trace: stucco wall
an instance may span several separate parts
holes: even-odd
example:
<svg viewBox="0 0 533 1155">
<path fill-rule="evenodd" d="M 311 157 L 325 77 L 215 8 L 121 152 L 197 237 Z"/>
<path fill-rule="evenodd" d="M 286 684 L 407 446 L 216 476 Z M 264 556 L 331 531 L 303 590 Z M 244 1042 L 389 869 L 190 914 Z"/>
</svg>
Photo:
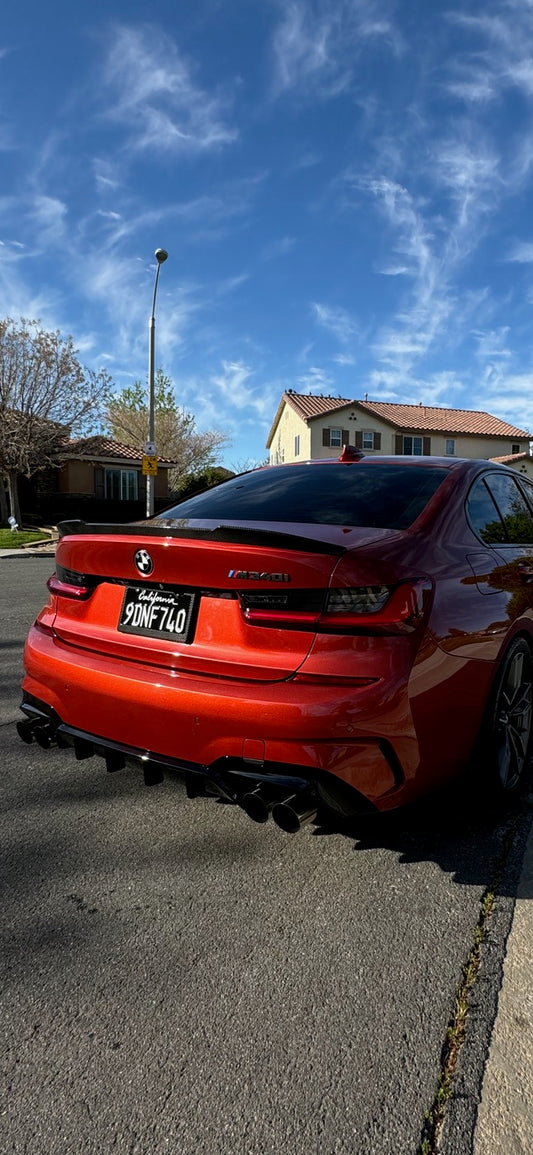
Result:
<svg viewBox="0 0 533 1155">
<path fill-rule="evenodd" d="M 59 493 L 94 494 L 94 468 L 92 464 L 88 462 L 78 461 L 68 461 L 59 469 L 58 484 Z"/>
<path fill-rule="evenodd" d="M 139 474 L 139 493 L 144 492 L 144 482 L 138 466 L 118 463 L 103 465 L 98 463 L 73 460 L 65 463 L 58 472 L 58 489 L 60 493 L 71 494 L 95 495 L 95 480 L 94 476 L 95 468 L 135 469 Z M 168 468 L 160 468 L 155 479 L 154 496 L 165 500 L 168 495 Z"/>
<path fill-rule="evenodd" d="M 311 430 L 305 421 L 295 413 L 291 406 L 285 405 L 275 434 L 269 449 L 270 464 L 277 464 L 299 460 L 307 460 L 313 455 L 311 449 Z M 300 439 L 300 451 L 298 455 L 295 454 L 295 439 L 298 435 Z"/>
</svg>

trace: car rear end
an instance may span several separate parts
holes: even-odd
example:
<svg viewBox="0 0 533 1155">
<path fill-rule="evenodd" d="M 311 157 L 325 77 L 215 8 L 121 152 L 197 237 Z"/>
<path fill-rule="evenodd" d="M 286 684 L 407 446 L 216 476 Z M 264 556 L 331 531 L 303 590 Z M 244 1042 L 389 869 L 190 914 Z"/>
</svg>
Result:
<svg viewBox="0 0 533 1155">
<path fill-rule="evenodd" d="M 150 522 L 126 526 L 63 525 L 56 555 L 56 572 L 49 582 L 49 600 L 30 631 L 25 650 L 24 715 L 19 731 L 26 741 L 73 746 L 78 759 L 101 753 L 111 771 L 133 758 L 143 766 L 146 782 L 158 781 L 167 766 L 185 773 L 189 794 L 214 793 L 240 804 L 255 820 L 264 821 L 271 812 L 284 829 L 295 830 L 325 805 L 343 813 L 394 806 L 408 796 L 420 761 L 408 690 L 410 672 L 425 641 L 433 581 L 414 557 L 411 525 L 427 511 L 447 472 L 419 465 L 399 487 L 397 471 L 380 477 L 374 466 L 332 462 L 257 471 L 189 500 Z"/>
</svg>

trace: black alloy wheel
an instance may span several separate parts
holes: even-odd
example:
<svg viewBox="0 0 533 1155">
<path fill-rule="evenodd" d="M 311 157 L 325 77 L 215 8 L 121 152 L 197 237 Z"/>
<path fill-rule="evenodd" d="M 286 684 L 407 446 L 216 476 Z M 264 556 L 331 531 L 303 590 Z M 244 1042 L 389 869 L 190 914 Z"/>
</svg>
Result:
<svg viewBox="0 0 533 1155">
<path fill-rule="evenodd" d="M 530 759 L 533 732 L 533 658 L 530 646 L 523 638 L 518 638 L 509 647 L 499 672 L 493 702 L 487 752 L 492 772 L 492 784 L 499 795 L 508 795 L 518 789 Z"/>
</svg>

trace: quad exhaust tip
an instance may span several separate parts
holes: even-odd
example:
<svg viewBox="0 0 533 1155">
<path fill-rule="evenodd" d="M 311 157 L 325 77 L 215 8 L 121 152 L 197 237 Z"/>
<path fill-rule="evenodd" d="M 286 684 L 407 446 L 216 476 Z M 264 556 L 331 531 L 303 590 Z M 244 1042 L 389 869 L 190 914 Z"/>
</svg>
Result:
<svg viewBox="0 0 533 1155">
<path fill-rule="evenodd" d="M 296 833 L 304 826 L 315 819 L 317 815 L 317 807 L 315 802 L 308 794 L 294 794 L 281 802 L 275 804 L 272 811 L 273 820 L 277 826 L 285 832 L 292 834 Z"/>
<path fill-rule="evenodd" d="M 267 783 L 261 783 L 255 789 L 244 795 L 240 801 L 240 805 L 251 820 L 257 823 L 265 823 L 268 819 L 276 803 L 280 801 L 279 792 L 273 793 L 272 787 Z"/>
<path fill-rule="evenodd" d="M 316 803 L 312 797 L 304 792 L 288 794 L 283 798 L 269 783 L 261 783 L 252 791 L 244 795 L 240 801 L 240 806 L 251 819 L 258 823 L 266 823 L 271 813 L 274 823 L 284 832 L 294 834 L 317 817 L 317 808 Z"/>
<path fill-rule="evenodd" d="M 275 824 L 286 833 L 295 834 L 307 824 L 316 819 L 318 810 L 316 801 L 310 792 L 302 789 L 284 795 L 282 784 L 265 781 L 259 782 L 239 799 L 234 792 L 226 791 L 219 780 L 206 778 L 204 774 L 185 773 L 187 797 L 191 798 L 213 794 L 237 802 L 252 821 L 261 824 L 266 823 L 271 815 Z M 34 740 L 45 751 L 55 744 L 61 748 L 73 746 L 76 760 L 83 761 L 99 753 L 103 754 L 108 772 L 113 773 L 123 768 L 127 761 L 122 750 L 101 748 L 100 744 L 78 734 L 65 733 L 61 724 L 57 726 L 44 715 L 27 718 L 16 723 L 17 733 L 24 743 L 31 744 Z M 145 755 L 142 759 L 145 785 L 152 786 L 161 782 L 164 777 L 163 765 L 153 762 Z"/>
</svg>

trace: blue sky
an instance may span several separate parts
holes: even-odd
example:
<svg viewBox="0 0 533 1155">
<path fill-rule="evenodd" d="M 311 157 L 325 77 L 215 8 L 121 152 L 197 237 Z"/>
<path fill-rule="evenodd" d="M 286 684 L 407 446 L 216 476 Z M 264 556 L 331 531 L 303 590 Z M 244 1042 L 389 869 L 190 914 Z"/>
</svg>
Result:
<svg viewBox="0 0 533 1155">
<path fill-rule="evenodd" d="M 459 5 L 423 0 L 201 0 L 193 4 L 173 2 L 21 0 L 4 11 L 0 39 L 0 316 L 38 317 L 45 326 L 72 333 L 84 365 L 107 368 L 118 388 L 146 376 L 148 332 L 157 246 L 169 250 L 157 291 L 156 363 L 174 378 L 178 402 L 195 413 L 200 428 L 220 428 L 233 439 L 223 461 L 232 468 L 264 459 L 267 434 L 283 390 L 483 409 L 533 431 L 533 0 L 465 0 Z"/>
</svg>

